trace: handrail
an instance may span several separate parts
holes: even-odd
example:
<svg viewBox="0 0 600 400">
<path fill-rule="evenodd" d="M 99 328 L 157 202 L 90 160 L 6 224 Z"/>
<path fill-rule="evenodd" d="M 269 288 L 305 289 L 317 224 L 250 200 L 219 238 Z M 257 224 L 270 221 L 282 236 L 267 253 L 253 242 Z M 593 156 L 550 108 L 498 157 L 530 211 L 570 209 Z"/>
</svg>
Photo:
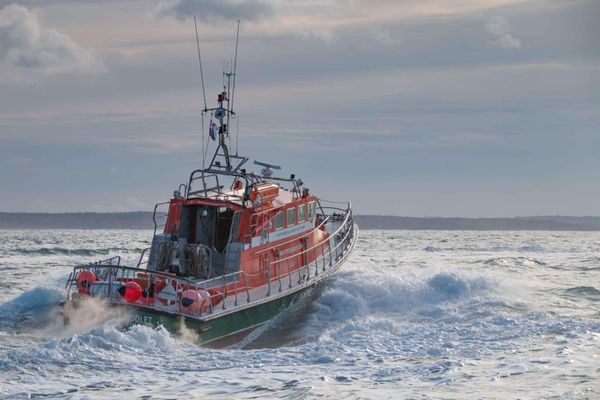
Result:
<svg viewBox="0 0 600 400">
<path fill-rule="evenodd" d="M 290 270 L 289 263 L 291 259 L 303 256 L 312 250 L 314 254 L 314 261 L 299 267 L 295 269 L 298 273 L 298 283 L 302 282 L 300 272 L 306 266 L 307 277 L 310 281 L 310 267 L 314 262 L 315 270 L 315 276 L 318 276 L 318 267 L 321 260 L 323 264 L 323 271 L 326 271 L 326 257 L 329 256 L 329 266 L 333 266 L 333 258 L 332 254 L 335 250 L 337 262 L 338 258 L 338 249 L 347 242 L 349 236 L 353 231 L 353 222 L 351 218 L 352 214 L 350 204 L 347 210 L 344 221 L 337 230 L 330 234 L 326 239 L 303 251 L 281 259 L 275 260 L 269 264 L 269 273 L 274 264 L 277 272 L 275 278 L 269 278 L 269 287 L 271 281 L 275 279 L 279 280 L 279 289 L 281 292 L 281 279 L 289 276 L 290 280 L 290 289 L 291 287 L 291 276 L 294 272 Z M 331 246 L 331 238 L 336 236 L 342 229 L 346 229 L 344 235 L 341 239 L 332 250 Z M 284 261 L 288 267 L 288 273 L 281 276 L 281 265 Z M 317 257 L 316 249 L 321 246 L 321 254 Z"/>
<path fill-rule="evenodd" d="M 344 221 L 337 230 L 332 233 L 330 233 L 328 237 L 324 240 L 314 245 L 310 248 L 308 248 L 303 251 L 279 260 L 280 261 L 286 260 L 288 258 L 294 257 L 300 254 L 303 254 L 308 252 L 309 251 L 314 249 L 324 242 L 329 241 L 329 238 L 339 233 L 340 230 L 346 226 L 348 222 L 348 218 L 352 215 L 351 209 L 348 209 L 345 217 Z"/>
<path fill-rule="evenodd" d="M 142 264 L 142 260 L 144 256 L 151 248 L 149 247 L 147 248 L 145 248 L 140 255 L 140 256 L 137 263 L 137 269 Z M 146 259 L 146 263 L 148 262 Z"/>
<path fill-rule="evenodd" d="M 243 271 L 239 271 L 208 280 L 199 282 L 193 281 L 186 278 L 167 273 L 157 271 L 141 270 L 137 268 L 114 265 L 89 264 L 74 267 L 73 271 L 67 283 L 68 293 L 69 293 L 79 270 L 92 270 L 96 272 L 100 270 L 108 271 L 103 275 L 105 279 L 108 279 L 109 288 L 108 295 L 109 299 L 114 301 L 112 291 L 110 288 L 114 282 L 113 277 L 117 277 L 120 271 L 121 275 L 121 282 L 125 282 L 132 281 L 139 277 L 138 274 L 143 273 L 150 277 L 161 278 L 169 282 L 175 281 L 177 290 L 183 290 L 184 287 L 197 289 L 202 289 L 206 291 L 209 289 L 220 288 L 221 292 L 216 292 L 209 297 L 211 304 L 215 298 L 222 297 L 223 305 L 223 310 L 225 307 L 224 300 L 228 298 L 227 283 L 227 277 L 237 274 L 241 276 L 245 287 L 230 293 L 236 297 L 241 292 L 246 292 L 246 300 L 250 303 L 250 292 L 247 278 Z M 208 282 L 221 280 L 223 284 L 212 287 L 209 287 Z M 149 306 L 142 304 L 136 304 L 147 308 Z M 212 306 L 210 311 L 212 312 Z"/>
<path fill-rule="evenodd" d="M 260 274 L 249 274 L 244 271 L 237 271 L 201 281 L 196 281 L 164 272 L 144 270 L 136 267 L 120 266 L 121 256 L 115 256 L 103 261 L 75 267 L 69 277 L 67 284 L 69 296 L 76 279 L 78 272 L 86 269 L 91 270 L 107 284 L 102 291 L 111 302 L 126 303 L 126 300 L 117 295 L 114 285 L 122 286 L 128 282 L 141 279 L 148 279 L 145 289 L 155 290 L 146 298 L 152 298 L 152 301 L 141 301 L 131 304 L 143 308 L 161 310 L 184 316 L 194 316 L 199 318 L 204 315 L 214 313 L 217 309 L 225 311 L 229 305 L 237 308 L 240 295 L 245 292 L 246 303 L 251 303 L 251 297 L 260 296 L 254 300 L 265 299 L 274 294 L 275 289 L 280 293 L 299 285 L 309 285 L 324 273 L 336 266 L 338 261 L 349 251 L 353 242 L 354 232 L 354 224 L 352 218 L 352 211 L 349 205 L 339 227 L 318 243 L 300 252 L 268 263 L 268 276 L 267 281 L 258 286 L 249 286 L 249 277 Z M 201 302 L 202 306 L 192 313 L 188 312 L 181 308 L 182 294 L 184 290 L 202 290 L 206 293 Z M 158 279 L 164 279 L 168 285 L 172 285 L 176 293 L 170 303 L 164 304 L 154 284 Z M 138 261 L 139 267 L 148 249 L 144 249 Z M 314 256 L 310 263 L 304 256 L 312 252 Z M 297 274 L 297 281 L 291 278 Z M 266 292 L 262 291 L 261 287 L 266 288 Z M 285 271 L 282 275 L 282 267 Z"/>
<path fill-rule="evenodd" d="M 156 203 L 154 209 L 153 213 L 154 233 L 153 235 L 156 235 L 156 231 L 159 226 L 156 220 L 156 214 L 159 206 L 167 204 L 170 204 L 170 200 L 166 202 Z M 166 219 L 168 217 L 168 213 L 167 213 L 163 216 L 160 217 Z M 167 221 L 165 220 L 165 223 L 161 225 L 160 226 L 160 227 L 164 227 L 165 226 Z"/>
<path fill-rule="evenodd" d="M 191 172 L 188 182 L 186 197 L 189 199 L 191 195 L 199 194 L 204 192 L 205 197 L 208 197 L 208 193 L 213 189 L 207 190 L 205 179 L 214 176 L 217 182 L 217 190 L 216 194 L 222 194 L 221 188 L 218 182 L 218 176 L 226 176 L 236 178 L 233 180 L 244 179 L 246 188 L 252 185 L 257 184 L 262 182 L 273 181 L 289 182 L 293 184 L 293 188 L 290 192 L 295 200 L 297 198 L 301 195 L 301 182 L 293 177 L 288 178 L 276 177 L 275 176 L 267 177 L 248 172 L 236 169 L 231 171 L 221 170 L 217 170 L 210 168 L 204 169 L 197 169 Z M 202 179 L 203 190 L 192 191 L 192 184 L 194 181 Z M 242 203 L 245 203 L 245 195 L 241 199 Z"/>
<path fill-rule="evenodd" d="M 119 265 L 86 264 L 86 265 L 75 266 L 74 269 L 75 270 L 94 268 L 98 269 L 113 268 L 117 270 L 124 271 L 131 271 L 145 273 L 150 273 L 161 277 L 180 280 L 187 282 L 192 285 L 197 283 L 184 277 L 180 277 L 173 274 L 164 272 L 156 271 L 145 270 L 134 267 L 121 266 Z"/>
<path fill-rule="evenodd" d="M 187 197 L 187 184 L 183 183 L 181 183 L 178 188 L 178 191 L 180 195 L 186 195 Z M 183 192 L 181 189 L 183 185 Z"/>
<path fill-rule="evenodd" d="M 329 265 L 332 267 L 333 263 L 332 254 L 334 249 L 336 253 L 336 262 L 337 260 L 337 249 L 344 244 L 347 240 L 350 233 L 354 230 L 353 226 L 352 221 L 346 221 L 340 228 L 347 226 L 347 222 L 351 222 L 350 227 L 345 233 L 344 236 L 336 245 L 333 249 L 330 248 L 326 251 L 322 249 L 322 253 L 319 257 L 315 257 L 314 261 L 296 269 L 299 275 L 299 283 L 300 281 L 300 270 L 304 267 L 306 267 L 309 274 L 307 279 L 310 279 L 310 265 L 314 263 L 315 265 L 315 272 L 318 276 L 318 268 L 319 260 L 323 261 L 323 271 L 325 271 L 326 254 L 328 254 L 330 261 Z M 282 261 L 287 261 L 289 266 L 289 260 L 292 257 L 297 257 L 303 253 L 298 253 L 294 255 L 280 260 L 279 259 L 270 264 L 274 264 L 277 263 L 278 267 L 278 273 L 280 270 L 280 266 Z M 279 272 L 276 278 L 279 279 L 284 278 L 289 275 L 291 280 L 291 275 L 293 272 L 287 272 L 289 273 L 281 276 Z M 329 240 L 325 241 L 321 241 L 319 245 L 324 246 Z M 339 228 L 336 232 L 339 232 Z"/>
<path fill-rule="evenodd" d="M 351 203 L 348 201 L 334 201 L 328 200 L 321 198 L 319 198 L 320 201 L 325 203 L 338 204 L 344 204 L 348 205 Z"/>
<path fill-rule="evenodd" d="M 351 210 L 351 202 L 339 202 L 347 205 L 348 207 L 345 209 L 330 206 L 320 207 L 322 212 L 325 209 L 329 209 L 341 211 L 345 213 Z M 257 251 L 255 254 L 261 254 L 268 251 L 273 249 L 275 247 L 287 244 L 299 239 L 299 238 L 291 239 L 285 242 L 281 242 L 276 245 Z M 329 218 L 328 215 L 322 222 L 310 231 L 304 234 L 307 235 L 312 233 L 324 226 Z M 256 216 L 257 217 L 265 213 L 272 212 L 274 209 L 268 209 L 252 215 L 251 220 Z M 275 215 L 267 221 L 268 222 L 275 218 Z M 275 209 L 277 210 L 284 207 L 283 205 Z M 244 241 L 248 234 L 247 232 L 244 236 Z M 250 227 L 251 229 L 253 225 L 251 221 Z M 251 231 L 250 235 L 254 234 Z M 263 224 L 264 227 L 267 224 Z"/>
</svg>

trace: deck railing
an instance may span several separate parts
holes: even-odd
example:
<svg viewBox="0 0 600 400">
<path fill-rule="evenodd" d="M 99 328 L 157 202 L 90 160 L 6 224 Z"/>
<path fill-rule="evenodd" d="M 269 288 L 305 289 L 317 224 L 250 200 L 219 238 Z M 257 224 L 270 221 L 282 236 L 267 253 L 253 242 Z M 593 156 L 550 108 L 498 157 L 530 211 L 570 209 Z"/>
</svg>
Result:
<svg viewBox="0 0 600 400">
<path fill-rule="evenodd" d="M 276 260 L 270 263 L 269 270 L 274 269 L 276 272 L 275 277 L 269 279 L 268 295 L 270 295 L 272 282 L 276 281 L 279 285 L 278 291 L 283 292 L 282 279 L 288 278 L 289 282 L 288 289 L 293 288 L 292 275 L 297 273 L 298 277 L 297 285 L 305 281 L 310 281 L 311 277 L 311 270 L 314 270 L 314 276 L 318 278 L 319 272 L 324 273 L 333 268 L 336 264 L 347 252 L 351 247 L 354 236 L 354 225 L 352 217 L 351 204 L 347 202 L 347 208 L 343 209 L 336 207 L 321 207 L 322 210 L 334 210 L 344 212 L 343 221 L 337 229 L 324 240 L 308 248 L 303 251 L 281 259 Z M 295 264 L 300 265 L 300 260 L 306 260 L 310 254 L 314 261 L 307 263 L 293 271 L 291 270 L 290 263 L 293 260 L 297 260 Z M 323 216 L 325 221 L 329 220 L 337 214 Z M 287 273 L 281 274 L 282 264 L 286 266 Z"/>
<path fill-rule="evenodd" d="M 136 268 L 120 266 L 121 258 L 118 256 L 92 264 L 75 267 L 67 282 L 69 297 L 73 287 L 77 288 L 77 276 L 84 271 L 92 271 L 99 280 L 97 290 L 113 304 L 127 304 L 137 307 L 168 312 L 179 315 L 200 318 L 238 306 L 243 302 L 248 303 L 273 296 L 272 288 L 277 288 L 277 294 L 297 290 L 299 286 L 307 286 L 317 283 L 322 275 L 334 269 L 348 254 L 354 242 L 355 232 L 350 203 L 346 208 L 323 206 L 321 217 L 329 223 L 339 223 L 339 227 L 329 234 L 326 239 L 298 253 L 272 261 L 268 266 L 268 275 L 266 291 L 260 287 L 251 287 L 248 283 L 255 275 L 240 271 L 205 280 L 198 281 L 165 273 Z M 203 293 L 202 303 L 195 312 L 186 312 L 182 304 L 182 295 L 185 290 L 190 290 Z M 134 280 L 143 288 L 142 297 L 134 303 L 130 303 L 116 291 Z M 169 285 L 174 289 L 170 292 L 173 296 L 165 300 L 160 296 L 161 290 Z M 142 252 L 138 263 L 138 267 L 144 264 L 143 259 L 147 249 Z M 310 258 L 312 262 L 301 262 Z M 159 285 L 164 287 L 157 291 Z"/>
<path fill-rule="evenodd" d="M 140 268 L 147 265 L 149 261 L 149 251 L 152 249 L 149 247 L 147 248 L 145 248 L 140 255 L 140 256 L 136 265 L 136 268 Z"/>
<path fill-rule="evenodd" d="M 154 229 L 153 236 L 157 235 L 156 234 L 158 229 L 164 228 L 167 222 L 170 201 L 166 201 L 168 202 L 163 202 L 155 204 L 153 215 L 153 219 Z M 161 210 L 167 206 L 165 211 Z"/>
<path fill-rule="evenodd" d="M 229 303 L 233 302 L 233 306 L 237 306 L 242 298 L 247 302 L 250 302 L 250 287 L 245 273 L 241 271 L 232 273 L 208 280 L 198 282 L 171 274 L 145 270 L 137 268 L 99 263 L 75 267 L 67 282 L 67 287 L 70 298 L 74 286 L 77 287 L 77 275 L 84 271 L 92 272 L 98 280 L 90 285 L 92 292 L 96 291 L 113 304 L 127 304 L 138 307 L 174 313 L 199 318 L 207 314 L 211 314 L 218 310 L 226 310 Z M 187 290 L 198 292 L 202 290 L 206 295 L 195 312 L 186 312 L 181 310 L 182 293 Z M 142 282 L 142 294 L 139 300 L 131 304 L 116 291 L 121 287 L 126 287 L 129 282 Z M 159 296 L 160 291 L 170 285 L 173 289 L 174 296 L 170 298 Z M 157 290 L 157 283 L 162 283 L 163 288 Z M 94 289 L 97 284 L 103 285 Z M 232 290 L 228 290 L 228 286 L 232 286 Z"/>
</svg>

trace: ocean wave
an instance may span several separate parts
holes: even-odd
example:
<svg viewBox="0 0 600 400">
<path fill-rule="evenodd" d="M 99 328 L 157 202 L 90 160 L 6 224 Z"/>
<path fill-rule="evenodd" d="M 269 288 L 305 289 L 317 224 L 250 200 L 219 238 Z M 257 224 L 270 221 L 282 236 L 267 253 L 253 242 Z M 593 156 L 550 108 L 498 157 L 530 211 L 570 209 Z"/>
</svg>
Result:
<svg viewBox="0 0 600 400">
<path fill-rule="evenodd" d="M 599 290 L 592 286 L 579 286 L 570 288 L 564 290 L 565 293 L 571 296 L 582 297 L 593 300 L 600 300 L 600 290 Z"/>
<path fill-rule="evenodd" d="M 3 294 L 11 299 L 0 305 L 0 397 L 82 397 L 139 398 L 145 396 L 255 398 L 307 396 L 315 397 L 445 398 L 450 393 L 469 393 L 482 398 L 518 397 L 524 384 L 541 397 L 579 397 L 555 388 L 574 388 L 584 397 L 598 397 L 598 391 L 585 391 L 596 381 L 599 325 L 597 277 L 600 236 L 560 235 L 540 233 L 458 232 L 398 232 L 364 232 L 355 253 L 346 265 L 322 285 L 310 290 L 295 303 L 236 347 L 215 350 L 198 346 L 165 330 L 139 326 L 124 329 L 116 318 L 73 332 L 63 327 L 61 316 L 52 314 L 63 293 L 44 288 L 52 279 L 61 289 L 70 270 L 61 266 L 65 257 L 39 257 L 40 263 L 31 263 L 32 258 L 18 254 L 3 264 L 18 267 L 2 272 L 2 282 L 13 285 Z M 43 246 L 11 242 L 9 248 L 88 249 L 107 252 L 122 248 L 129 252 L 144 245 L 142 234 L 106 232 L 74 233 L 67 239 L 61 231 L 41 235 Z M 543 256 L 531 244 L 541 244 Z M 19 323 L 20 314 L 33 316 Z M 58 327 L 49 326 L 54 315 Z M 505 392 L 498 394 L 499 380 Z M 29 285 L 26 293 L 14 295 Z M 566 366 L 574 373 L 564 375 Z M 17 268 L 35 264 L 35 268 Z"/>
<path fill-rule="evenodd" d="M 520 257 L 496 257 L 494 258 L 490 258 L 483 261 L 484 264 L 489 266 L 510 267 L 529 267 L 544 266 L 547 264 L 545 262 L 538 260 L 534 258 Z"/>
<path fill-rule="evenodd" d="M 85 256 L 108 255 L 117 252 L 125 252 L 129 253 L 142 251 L 143 249 L 100 248 L 91 249 L 89 248 L 75 248 L 75 249 L 60 247 L 43 247 L 41 248 L 21 248 L 10 250 L 11 253 L 20 255 L 37 256 L 50 256 L 55 255 L 78 256 Z"/>
<path fill-rule="evenodd" d="M 531 243 L 523 245 L 517 249 L 522 252 L 542 252 L 545 250 L 541 245 L 534 243 Z"/>
<path fill-rule="evenodd" d="M 467 278 L 454 273 L 438 273 L 427 280 L 427 287 L 433 290 L 437 294 L 440 301 L 455 299 L 472 294 L 472 293 L 482 291 L 490 288 L 486 279 L 481 277 L 473 278 Z"/>
<path fill-rule="evenodd" d="M 328 337 L 331 329 L 351 336 L 356 333 L 365 334 L 365 321 L 369 321 L 367 330 L 395 332 L 397 325 L 412 321 L 419 321 L 425 318 L 452 319 L 461 320 L 457 313 L 457 307 L 464 314 L 469 314 L 469 307 L 480 307 L 484 304 L 500 308 L 505 304 L 500 300 L 488 301 L 495 291 L 495 283 L 484 277 L 467 275 L 459 272 L 430 271 L 418 276 L 404 274 L 400 271 L 392 272 L 384 272 L 366 271 L 356 267 L 352 270 L 340 272 L 332 282 L 324 287 L 302 325 L 301 336 L 321 338 Z M 300 335 L 290 335 L 297 339 Z"/>
<path fill-rule="evenodd" d="M 54 317 L 49 312 L 63 300 L 64 294 L 58 290 L 44 287 L 37 287 L 21 294 L 12 300 L 0 305 L 0 329 L 4 330 L 29 328 L 35 325 L 36 326 L 43 324 Z"/>
<path fill-rule="evenodd" d="M 534 251 L 530 250 L 529 246 L 518 246 L 515 248 L 507 245 L 487 246 L 484 247 L 475 245 L 471 246 L 445 247 L 438 247 L 430 245 L 424 247 L 422 251 L 429 252 L 495 252 L 518 251 Z"/>
</svg>

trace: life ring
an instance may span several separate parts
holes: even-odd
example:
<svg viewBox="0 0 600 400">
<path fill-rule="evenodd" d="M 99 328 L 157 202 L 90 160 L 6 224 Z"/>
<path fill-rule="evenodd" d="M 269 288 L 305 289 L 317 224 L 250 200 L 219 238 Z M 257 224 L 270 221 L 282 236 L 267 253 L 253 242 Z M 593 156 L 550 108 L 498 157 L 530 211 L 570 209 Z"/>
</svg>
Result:
<svg viewBox="0 0 600 400">
<path fill-rule="evenodd" d="M 162 280 L 161 286 L 157 280 L 156 289 L 155 289 L 157 293 L 156 297 L 162 305 L 170 308 L 176 306 L 178 298 L 177 292 L 175 288 L 176 283 L 173 279 L 169 282 L 166 280 Z"/>
<path fill-rule="evenodd" d="M 93 272 L 85 270 L 80 272 L 77 276 L 76 280 L 79 293 L 89 295 L 90 293 L 90 288 L 92 284 L 98 280 Z"/>
</svg>

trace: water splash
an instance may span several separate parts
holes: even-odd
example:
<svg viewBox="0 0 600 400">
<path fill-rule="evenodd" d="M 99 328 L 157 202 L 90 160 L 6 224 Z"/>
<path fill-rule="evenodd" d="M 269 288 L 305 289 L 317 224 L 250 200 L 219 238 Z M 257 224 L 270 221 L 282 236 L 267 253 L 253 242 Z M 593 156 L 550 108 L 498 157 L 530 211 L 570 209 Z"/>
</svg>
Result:
<svg viewBox="0 0 600 400">
<path fill-rule="evenodd" d="M 5 330 L 15 330 L 19 331 L 42 326 L 54 319 L 55 315 L 52 311 L 60 302 L 64 297 L 64 293 L 54 289 L 42 287 L 37 287 L 23 293 L 12 300 L 0 305 L 0 329 Z"/>
</svg>

